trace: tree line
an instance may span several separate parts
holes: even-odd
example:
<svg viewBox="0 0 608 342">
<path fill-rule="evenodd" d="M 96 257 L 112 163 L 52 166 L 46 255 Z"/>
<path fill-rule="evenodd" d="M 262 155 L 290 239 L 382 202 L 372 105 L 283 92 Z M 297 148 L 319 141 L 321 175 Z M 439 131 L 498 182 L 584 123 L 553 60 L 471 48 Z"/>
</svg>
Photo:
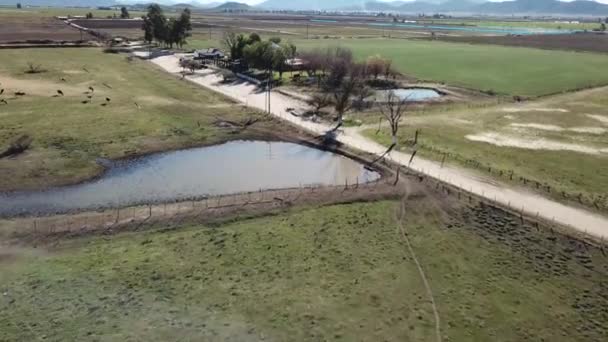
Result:
<svg viewBox="0 0 608 342">
<path fill-rule="evenodd" d="M 157 44 L 172 48 L 174 45 L 180 48 L 187 43 L 186 39 L 191 35 L 190 33 L 192 29 L 190 18 L 191 18 L 191 12 L 187 7 L 183 10 L 178 18 L 167 18 L 164 14 L 162 8 L 157 4 L 152 4 L 148 6 L 148 11 L 146 15 L 142 16 L 143 22 L 144 40 L 149 43 L 156 42 Z"/>
</svg>

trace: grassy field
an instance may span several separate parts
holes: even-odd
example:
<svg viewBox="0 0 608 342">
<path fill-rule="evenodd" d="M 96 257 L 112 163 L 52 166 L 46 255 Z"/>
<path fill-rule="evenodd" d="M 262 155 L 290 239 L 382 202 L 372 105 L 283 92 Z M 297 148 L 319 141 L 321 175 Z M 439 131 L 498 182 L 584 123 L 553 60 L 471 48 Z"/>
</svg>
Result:
<svg viewBox="0 0 608 342">
<path fill-rule="evenodd" d="M 360 59 L 379 54 L 392 59 L 395 67 L 403 73 L 422 79 L 442 82 L 482 90 L 491 90 L 497 93 L 528 96 L 538 96 L 597 85 L 608 84 L 608 75 L 596 71 L 608 67 L 608 60 L 602 55 L 597 54 L 495 46 L 486 46 L 427 41 L 379 39 L 344 40 L 311 40 L 295 41 L 300 51 L 313 48 L 339 46 L 352 49 L 356 57 Z"/>
<path fill-rule="evenodd" d="M 520 176 L 528 179 L 528 186 L 536 189 L 536 182 L 551 186 L 551 195 L 563 199 L 565 191 L 567 199 L 578 202 L 580 193 L 583 203 L 594 208 L 594 202 L 604 210 L 608 210 L 608 174 L 601 172 L 608 164 L 608 101 L 608 88 L 599 88 L 581 92 L 556 96 L 518 106 L 511 104 L 496 105 L 478 108 L 454 105 L 429 109 L 425 111 L 413 112 L 406 118 L 401 133 L 402 146 L 412 137 L 416 129 L 421 129 L 420 152 L 424 156 L 439 160 L 443 159 L 445 154 L 450 154 L 446 161 L 474 168 L 487 174 L 489 166 L 493 175 L 509 182 L 509 172 L 514 172 L 513 181 L 521 185 Z M 368 137 L 390 145 L 390 134 L 386 128 L 379 135 L 374 128 L 366 131 Z M 473 141 L 466 136 L 484 136 L 484 134 L 497 136 L 502 139 L 503 146 L 481 141 Z M 547 145 L 554 146 L 558 143 L 565 150 L 548 150 Z M 516 142 L 523 142 L 528 148 L 517 147 Z M 594 150 L 598 153 L 582 153 L 587 149 Z M 474 160 L 482 165 L 476 165 L 466 160 Z M 368 117 L 368 122 L 374 121 Z"/>
<path fill-rule="evenodd" d="M 451 20 L 439 21 L 433 21 L 434 23 L 439 24 L 470 25 L 488 27 L 522 28 L 548 29 L 557 30 L 561 29 L 566 30 L 591 30 L 601 28 L 598 22 L 591 23 L 587 22 L 575 23 L 563 22 L 541 21 L 503 21 L 479 20 L 481 21 L 473 20 L 467 20 L 449 19 Z"/>
<path fill-rule="evenodd" d="M 401 39 L 305 39 L 283 36 L 282 38 L 294 43 L 301 51 L 338 46 L 352 49 L 357 59 L 364 60 L 369 56 L 381 55 L 392 59 L 394 67 L 402 73 L 424 80 L 438 82 L 506 95 L 539 96 L 608 84 L 608 75 L 596 71 L 608 67 L 608 60 L 602 54 L 572 52 L 568 51 L 551 51 L 538 49 L 489 45 L 482 45 Z M 215 32 L 210 39 L 203 34 L 193 36 L 188 46 L 194 48 L 221 47 L 219 32 Z"/>
<path fill-rule="evenodd" d="M 293 210 L 283 214 L 207 226 L 194 224 L 182 227 L 66 241 L 53 250 L 8 248 L 1 260 L 0 339 L 5 340 L 158 340 L 215 340 L 238 341 L 251 339 L 309 341 L 329 340 L 362 341 L 435 341 L 434 320 L 427 294 L 395 220 L 396 202 L 391 201 Z M 442 212 L 429 198 L 418 198 L 408 207 L 403 224 L 431 285 L 441 319 L 441 333 L 445 341 L 510 341 L 535 340 L 602 341 L 608 332 L 602 322 L 608 303 L 601 282 L 606 277 L 607 261 L 596 248 L 585 249 L 578 243 L 525 227 L 493 210 L 479 207 Z"/>
<path fill-rule="evenodd" d="M 230 132 L 212 125 L 218 118 L 238 120 L 257 113 L 234 104 L 217 94 L 180 80 L 142 61 L 128 61 L 125 55 L 105 54 L 99 49 L 30 49 L 4 50 L 0 55 L 0 84 L 5 90 L 2 96 L 9 104 L 0 104 L 0 146 L 2 150 L 22 133 L 33 137 L 32 149 L 16 157 L 0 159 L 0 169 L 3 175 L 0 181 L 0 191 L 21 188 L 36 188 L 74 182 L 91 177 L 101 170 L 95 158 L 117 158 L 150 152 L 216 142 L 226 138 Z M 34 74 L 25 74 L 28 62 L 38 63 L 45 72 Z M 14 96 L 17 91 L 25 92 L 26 96 Z M 56 90 L 62 90 L 65 96 L 59 96 Z M 93 87 L 94 93 L 90 94 L 88 87 Z"/>
</svg>

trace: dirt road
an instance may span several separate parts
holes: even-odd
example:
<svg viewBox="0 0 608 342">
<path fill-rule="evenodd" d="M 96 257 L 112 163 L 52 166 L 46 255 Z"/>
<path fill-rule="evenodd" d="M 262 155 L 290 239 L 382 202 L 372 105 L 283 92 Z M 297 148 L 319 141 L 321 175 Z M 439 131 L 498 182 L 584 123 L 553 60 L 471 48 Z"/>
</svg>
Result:
<svg viewBox="0 0 608 342">
<path fill-rule="evenodd" d="M 490 178 L 462 168 L 451 166 L 443 166 L 439 163 L 421 158 L 417 156 L 409 167 L 415 170 L 504 205 L 532 216 L 538 216 L 589 234 L 597 237 L 604 238 L 608 237 L 608 218 L 584 209 L 572 207 L 547 198 L 523 188 L 506 185 Z M 232 98 L 249 106 L 263 110 L 267 109 L 266 93 L 260 92 L 255 85 L 245 82 L 223 83 L 221 76 L 214 71 L 206 69 L 185 77 L 190 81 Z M 315 134 L 323 134 L 330 129 L 329 125 L 307 121 L 288 113 L 287 108 L 303 109 L 308 107 L 302 102 L 274 91 L 271 95 L 271 113 L 276 116 L 299 126 Z M 382 154 L 386 148 L 358 134 L 357 129 L 348 128 L 336 136 L 337 140 L 354 148 L 377 155 Z M 171 73 L 178 73 L 182 70 L 178 64 L 180 55 L 169 55 L 155 58 L 150 61 Z M 411 155 L 407 153 L 394 151 L 386 158 L 403 165 L 408 165 Z"/>
</svg>

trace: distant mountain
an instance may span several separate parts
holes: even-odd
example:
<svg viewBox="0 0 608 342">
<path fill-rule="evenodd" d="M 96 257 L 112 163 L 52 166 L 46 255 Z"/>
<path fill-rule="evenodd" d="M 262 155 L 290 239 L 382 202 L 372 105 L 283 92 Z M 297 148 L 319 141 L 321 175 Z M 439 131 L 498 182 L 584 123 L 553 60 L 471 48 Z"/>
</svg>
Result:
<svg viewBox="0 0 608 342">
<path fill-rule="evenodd" d="M 21 3 L 23 7 L 24 6 L 54 7 L 89 7 L 94 8 L 100 6 L 113 6 L 117 4 L 117 1 L 111 0 L 0 0 L 0 6 L 16 6 L 17 3 Z"/>
<path fill-rule="evenodd" d="M 200 8 L 217 11 L 243 11 L 255 9 L 273 10 L 363 10 L 377 12 L 395 12 L 416 14 L 449 13 L 485 14 L 504 15 L 587 15 L 604 16 L 608 15 L 608 5 L 589 0 L 579 0 L 568 2 L 553 0 L 516 0 L 499 2 L 482 0 L 431 0 L 397 1 L 389 2 L 374 0 L 267 0 L 254 7 L 238 2 L 215 3 L 207 4 L 200 2 L 202 0 L 158 0 L 157 2 L 165 6 Z M 0 0 L 0 6 L 15 6 L 18 1 L 24 6 L 86 7 L 111 6 L 116 6 L 120 4 L 139 4 L 153 2 L 149 0 Z"/>
<path fill-rule="evenodd" d="M 411 13 L 460 13 L 505 15 L 520 14 L 553 14 L 576 15 L 608 15 L 608 5 L 589 0 L 580 0 L 569 2 L 554 0 L 520 0 L 497 2 L 491 2 L 483 0 L 419 0 L 406 2 L 402 1 L 388 2 L 379 1 L 345 0 L 268 0 L 256 6 L 261 9 L 284 10 L 358 10 Z"/>
<path fill-rule="evenodd" d="M 254 8 L 244 3 L 234 2 L 226 2 L 216 7 L 210 8 L 211 11 L 247 11 L 252 9 Z"/>
<path fill-rule="evenodd" d="M 587 14 L 602 15 L 608 13 L 608 5 L 603 4 L 593 1 L 581 0 L 569 2 L 565 2 L 553 0 L 517 0 L 508 2 L 489 2 L 479 5 L 477 9 L 480 13 L 503 14 L 534 14 L 538 13 L 549 14 L 563 14 L 580 15 Z"/>
</svg>

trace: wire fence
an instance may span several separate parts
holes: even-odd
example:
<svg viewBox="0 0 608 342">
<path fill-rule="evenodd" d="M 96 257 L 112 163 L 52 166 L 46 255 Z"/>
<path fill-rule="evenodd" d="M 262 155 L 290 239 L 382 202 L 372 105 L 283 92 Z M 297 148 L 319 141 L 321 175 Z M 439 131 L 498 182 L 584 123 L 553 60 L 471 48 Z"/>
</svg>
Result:
<svg viewBox="0 0 608 342">
<path fill-rule="evenodd" d="M 162 222 L 171 225 L 179 224 L 189 219 L 205 220 L 216 218 L 220 219 L 230 213 L 265 211 L 303 203 L 319 204 L 368 199 L 385 196 L 395 192 L 392 180 L 383 178 L 372 182 L 359 183 L 357 178 L 352 184 L 347 181 L 341 185 L 314 185 L 280 189 L 270 189 L 221 195 L 164 203 L 154 203 L 124 207 L 38 217 L 14 218 L 5 222 L 5 232 L 16 238 L 41 238 L 53 235 L 77 235 L 92 232 L 111 232 L 122 229 L 138 229 L 143 226 Z"/>
<path fill-rule="evenodd" d="M 571 201 L 604 212 L 608 212 L 608 193 L 596 195 L 590 194 L 586 194 L 582 192 L 574 192 L 556 188 L 549 183 L 530 178 L 524 175 L 520 175 L 509 169 L 502 169 L 491 165 L 485 164 L 474 159 L 466 158 L 458 154 L 451 153 L 435 147 L 428 145 L 421 144 L 421 148 L 429 151 L 441 156 L 443 164 L 450 159 L 468 167 L 488 173 L 495 177 L 513 182 L 517 182 L 525 186 L 530 187 L 539 192 L 547 194 L 554 198 L 560 198 L 564 200 Z"/>
<path fill-rule="evenodd" d="M 403 181 L 420 183 L 443 196 L 453 198 L 464 204 L 475 206 L 481 203 L 504 211 L 519 219 L 522 226 L 527 224 L 538 229 L 544 228 L 586 240 L 604 243 L 604 237 L 592 235 L 585 231 L 547 219 L 510 204 L 505 204 L 474 193 L 444 180 L 409 169 L 400 168 L 400 171 L 393 176 L 366 183 L 347 183 L 340 185 L 320 185 L 302 186 L 295 188 L 273 189 L 236 193 L 168 203 L 158 203 L 69 214 L 40 217 L 21 218 L 10 220 L 9 228 L 5 227 L 13 238 L 29 238 L 34 240 L 56 235 L 80 235 L 93 232 L 100 233 L 110 233 L 122 230 L 137 230 L 143 227 L 158 224 L 169 227 L 176 226 L 188 221 L 202 222 L 229 217 L 233 214 L 265 212 L 298 204 L 322 205 L 367 200 L 395 198 L 404 194 L 403 187 L 396 185 Z M 380 162 L 388 167 L 393 166 L 386 159 Z"/>
</svg>

